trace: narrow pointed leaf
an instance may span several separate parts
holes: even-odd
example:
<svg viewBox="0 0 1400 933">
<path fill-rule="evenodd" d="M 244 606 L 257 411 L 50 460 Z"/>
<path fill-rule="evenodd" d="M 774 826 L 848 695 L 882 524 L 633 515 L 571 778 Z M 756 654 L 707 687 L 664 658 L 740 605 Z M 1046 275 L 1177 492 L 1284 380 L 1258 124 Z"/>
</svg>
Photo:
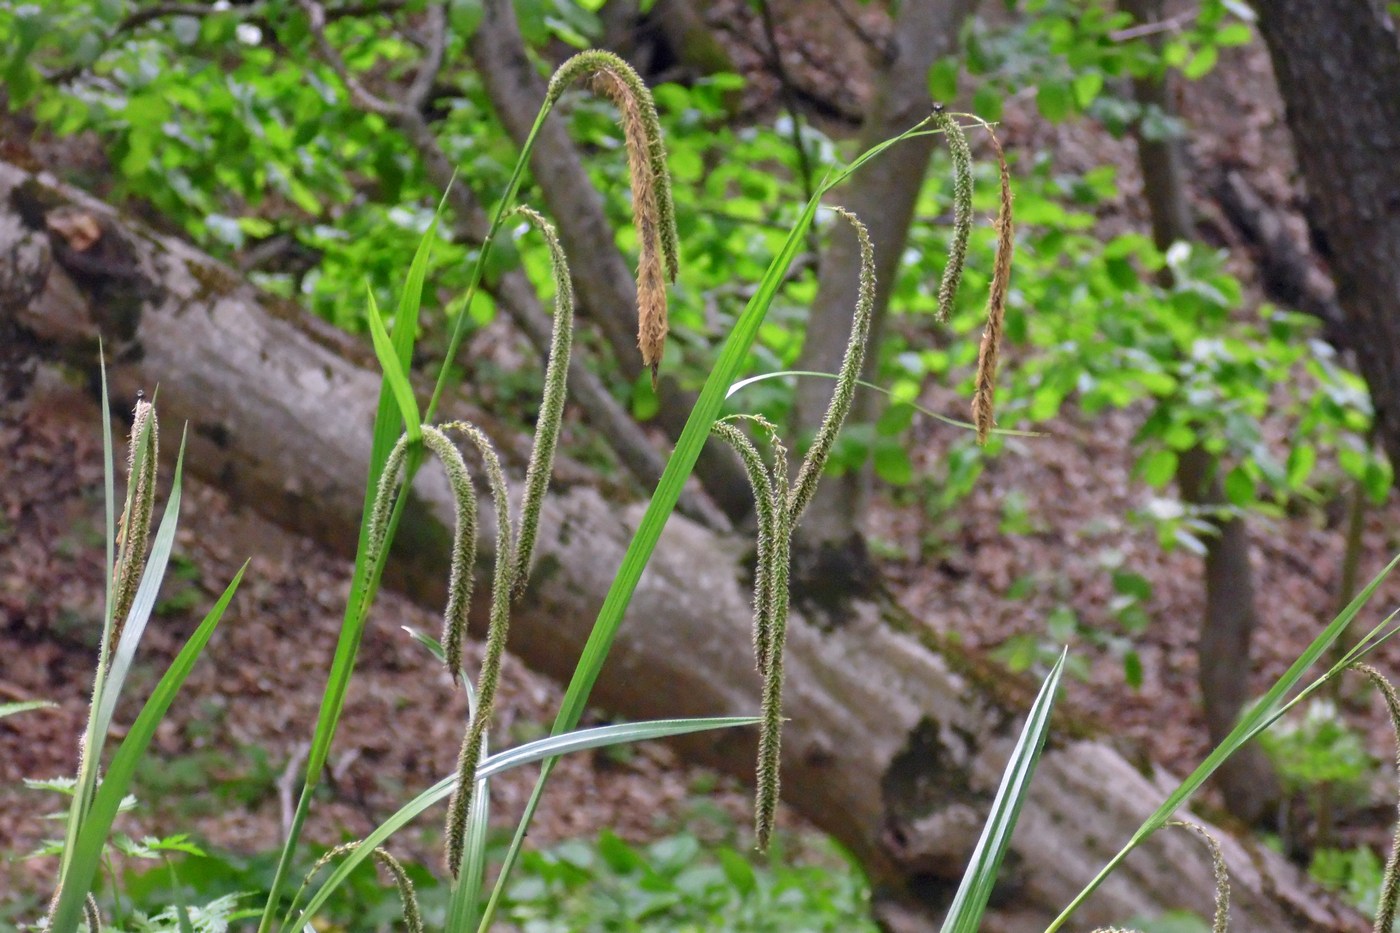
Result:
<svg viewBox="0 0 1400 933">
<path fill-rule="evenodd" d="M 1044 745 L 1067 654 L 1065 649 L 1048 675 L 1033 705 L 1005 771 L 990 813 L 942 928 L 943 933 L 977 933 L 1013 831 L 1024 803 Z"/>
<path fill-rule="evenodd" d="M 373 292 L 367 289 L 368 301 L 367 318 L 376 354 L 386 381 L 391 391 L 411 442 L 417 442 L 421 437 L 421 421 L 416 401 L 406 373 L 406 366 L 400 362 L 393 343 L 385 329 Z"/>
<path fill-rule="evenodd" d="M 0 704 L 0 719 L 13 715 L 31 710 L 47 708 L 57 708 L 58 704 L 51 701 L 34 700 L 32 701 L 23 701 L 4 704 Z"/>
<path fill-rule="evenodd" d="M 240 570 L 163 675 L 113 757 L 79 831 L 68 873 L 54 909 L 51 930 L 55 933 L 74 933 L 83 916 L 83 904 L 99 869 L 105 844 L 123 798 L 139 763 L 162 720 L 222 617 L 246 570 L 246 564 Z"/>
<path fill-rule="evenodd" d="M 566 735 L 546 737 L 491 756 L 484 760 L 478 771 L 478 779 L 489 778 L 516 767 L 569 753 L 645 740 L 664 738 L 703 731 L 758 724 L 758 717 L 714 717 L 710 718 L 664 720 L 624 724 L 577 731 Z M 426 810 L 450 796 L 456 781 L 455 774 L 443 779 L 417 796 L 366 837 L 328 876 L 301 914 L 303 924 L 308 922 L 349 875 L 376 848 Z M 284 926 L 294 925 L 294 919 L 289 915 L 284 921 Z"/>
<path fill-rule="evenodd" d="M 1235 727 L 1193 772 L 1176 788 L 1118 852 L 1048 927 L 1046 933 L 1059 929 L 1079 907 L 1141 842 L 1162 826 L 1215 771 L 1224 761 L 1276 719 L 1283 697 L 1296 685 L 1303 675 L 1327 650 L 1346 628 L 1385 578 L 1400 561 L 1399 556 L 1390 562 L 1314 640 L 1262 698 L 1247 710 Z"/>
</svg>

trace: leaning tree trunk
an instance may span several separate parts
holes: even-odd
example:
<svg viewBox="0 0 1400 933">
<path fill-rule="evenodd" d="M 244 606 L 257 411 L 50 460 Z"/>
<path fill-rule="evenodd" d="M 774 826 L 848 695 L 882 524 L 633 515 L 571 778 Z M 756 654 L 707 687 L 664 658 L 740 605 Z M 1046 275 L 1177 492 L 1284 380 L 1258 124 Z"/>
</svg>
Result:
<svg viewBox="0 0 1400 933">
<path fill-rule="evenodd" d="M 1394 18 L 1379 0 L 1272 0 L 1258 3 L 1259 29 L 1268 47 L 1309 198 L 1309 218 L 1320 241 L 1320 253 L 1330 266 L 1348 329 L 1347 343 L 1355 350 L 1375 406 L 1377 435 L 1392 464 L 1400 464 L 1400 315 L 1395 304 L 1400 293 L 1400 52 Z"/>
<path fill-rule="evenodd" d="M 894 21 L 888 53 L 875 72 L 876 89 L 858 138 L 862 150 L 899 134 L 930 114 L 933 104 L 928 91 L 928 70 L 935 60 L 957 52 L 959 31 L 976 0 L 911 0 L 902 4 Z M 860 173 L 831 196 L 866 222 L 875 252 L 877 288 L 870 347 L 879 348 L 889 301 L 932 152 L 940 137 L 928 136 L 904 141 L 884 155 L 877 169 Z M 799 556 L 805 555 L 814 568 L 800 576 L 835 581 L 859 593 L 870 569 L 858 523 L 870 481 L 868 470 L 861 469 L 828 480 L 817 493 L 798 533 Z M 798 369 L 835 373 L 841 366 L 856 302 L 860 252 L 852 229 L 839 223 L 821 260 L 818 292 L 810 316 Z M 797 383 L 794 420 L 802 431 L 816 431 L 827 406 L 832 386 L 825 380 L 808 379 Z M 876 410 L 875 395 L 860 392 L 851 416 L 854 421 L 871 421 Z M 868 353 L 863 378 L 874 379 L 879 354 Z"/>
<path fill-rule="evenodd" d="M 1198 677 L 1209 738 L 1214 745 L 1230 734 L 1250 697 L 1248 671 L 1252 636 L 1257 624 L 1248 528 L 1242 517 L 1212 518 L 1213 534 L 1206 536 L 1204 559 L 1205 604 L 1200 621 L 1197 651 Z M 1139 131 L 1136 142 L 1154 242 L 1164 253 L 1174 242 L 1197 240 L 1186 189 L 1185 152 L 1178 138 L 1153 139 Z M 1282 790 L 1272 764 L 1259 746 L 1252 743 L 1223 764 L 1215 779 L 1232 814 L 1249 824 L 1259 824 L 1275 813 Z M 1181 455 L 1175 478 L 1183 500 L 1207 510 L 1226 505 L 1219 459 L 1199 444 Z M 1165 80 L 1144 76 L 1133 80 L 1134 98 L 1144 109 L 1155 108 L 1170 116 L 1176 112 Z M 1142 24 L 1162 19 L 1163 0 L 1126 0 L 1120 5 Z M 1163 268 L 1162 274 L 1169 285 L 1171 269 Z"/>
<path fill-rule="evenodd" d="M 344 338 L 244 283 L 232 272 L 189 246 L 122 220 L 94 200 L 0 163 L 0 313 L 82 365 L 93 366 L 96 335 L 103 335 L 117 395 L 158 383 L 165 421 L 190 423 L 187 467 L 285 524 L 346 548 L 355 537 L 379 381 L 363 353 L 346 355 Z M 891 605 L 862 601 L 838 625 L 819 628 L 796 614 L 789 627 L 783 798 L 850 849 L 869 871 L 892 929 L 929 929 L 950 900 L 1030 700 L 1033 687 L 979 664 Z M 758 707 L 759 683 L 750 652 L 750 610 L 742 559 L 748 547 L 676 515 L 642 581 L 594 699 L 631 718 L 752 712 Z M 1164 796 L 1169 779 L 1064 717 L 1043 756 L 985 931 L 1040 930 Z M 562 678 L 572 667 L 642 507 L 609 501 L 592 484 L 578 483 L 547 497 L 534 579 L 513 622 L 512 647 L 528 664 Z M 1365 928 L 1358 917 L 1335 904 L 1276 854 L 1221 833 L 1234 878 L 1235 931 Z M 1085 907 L 1080 923 L 1107 923 L 1180 906 L 1206 912 L 1212 900 L 1211 861 L 1186 833 L 1152 839 Z M 421 478 L 397 554 L 412 554 L 413 572 L 399 576 L 418 596 L 437 601 L 446 577 L 445 522 L 451 512 L 442 475 L 427 469 Z M 685 743 L 687 754 L 738 775 L 751 773 L 754 736 L 718 732 Z"/>
</svg>

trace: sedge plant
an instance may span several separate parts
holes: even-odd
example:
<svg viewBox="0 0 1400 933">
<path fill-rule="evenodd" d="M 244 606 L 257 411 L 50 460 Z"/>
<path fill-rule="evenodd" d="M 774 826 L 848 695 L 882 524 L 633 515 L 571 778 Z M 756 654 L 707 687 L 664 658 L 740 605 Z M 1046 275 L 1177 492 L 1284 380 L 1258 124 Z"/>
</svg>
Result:
<svg viewBox="0 0 1400 933">
<path fill-rule="evenodd" d="M 408 374 L 438 217 L 433 218 L 408 271 L 390 333 L 370 293 L 367 320 L 382 374 L 359 540 L 350 591 L 290 827 L 260 916 L 259 933 L 305 929 L 358 865 L 374 857 L 399 889 L 409 930 L 422 929 L 415 899 L 402 867 L 383 845 L 431 806 L 447 801 L 445 863 L 451 882 L 447 930 L 489 929 L 555 761 L 574 751 L 720 728 L 759 725 L 755 835 L 760 848 L 770 842 L 780 785 L 783 659 L 789 597 L 790 538 L 813 495 L 860 380 L 874 298 L 873 247 L 860 219 L 836 209 L 855 228 L 861 251 L 860 286 L 850 339 L 826 417 L 794 476 L 776 427 L 755 415 L 719 417 L 764 319 L 830 191 L 889 147 L 914 136 L 941 133 L 950 145 L 954 175 L 954 220 L 948 258 L 937 291 L 940 309 L 951 307 L 960 282 L 971 221 L 971 152 L 960 121 L 941 108 L 909 130 L 865 152 L 819 184 L 724 342 L 614 578 L 566 691 L 548 738 L 494 753 L 487 742 L 513 602 L 527 586 L 562 417 L 574 322 L 568 261 L 548 220 L 515 202 L 540 126 L 571 85 L 582 85 L 615 103 L 624 129 L 638 242 L 638 348 L 655 381 L 667 333 L 666 286 L 679 272 L 679 251 L 663 140 L 649 91 L 629 65 L 607 52 L 577 54 L 558 70 L 494 213 L 448 342 L 449 363 L 459 350 L 490 252 L 509 218 L 520 216 L 541 232 L 548 250 L 555 292 L 554 327 L 540 413 L 519 504 L 513 511 L 505 472 L 490 439 L 473 424 L 434 421 L 449 377 L 445 363 L 422 410 Z M 301 837 L 334 737 L 368 617 L 415 476 L 429 453 L 443 463 L 456 509 L 447 600 L 440 639 L 419 636 L 467 695 L 469 710 L 455 772 L 423 791 L 366 837 L 333 850 L 311 868 L 299 892 L 285 896 Z M 753 637 L 756 669 L 763 683 L 758 716 L 668 720 L 580 730 L 578 724 L 642 573 L 706 441 L 712 435 L 736 448 L 754 490 L 758 528 Z M 179 503 L 179 471 L 148 562 L 142 556 L 150 529 L 158 436 L 154 408 L 143 400 L 136 408 L 128 497 L 119 535 L 115 533 L 109 434 L 107 474 L 110 583 L 89 728 L 85 734 L 49 929 L 69 933 L 82 924 L 101 926 L 90 894 L 106 836 L 137 760 L 239 584 L 241 570 L 168 671 L 98 781 L 103 739 L 168 557 Z M 978 929 L 1044 744 L 1065 661 L 1063 654 L 1042 686 L 1002 780 L 991 814 L 942 929 L 970 933 Z M 1233 732 L 1049 927 L 1057 930 L 1133 847 L 1173 820 L 1176 811 L 1222 760 L 1291 706 L 1283 698 L 1353 618 L 1379 582 L 1379 576 L 1325 631 Z M 994 431 L 995 380 L 1012 264 L 1012 201 L 1007 163 L 993 137 L 1000 173 L 997 243 L 970 422 L 982 442 Z M 452 436 L 466 440 L 492 499 L 495 536 L 485 655 L 475 679 L 462 672 L 463 646 L 473 590 L 479 519 L 472 468 Z M 533 761 L 544 765 L 484 905 L 485 835 L 491 777 Z M 1376 629 L 1302 695 L 1361 659 L 1390 633 Z M 1228 891 L 1218 847 L 1210 840 L 1219 883 L 1216 928 L 1224 929 Z M 1392 855 L 1383 909 L 1394 914 L 1396 856 Z M 756 429 L 772 451 L 767 461 L 743 425 Z M 313 890 L 313 878 L 329 866 L 327 877 Z"/>
<path fill-rule="evenodd" d="M 359 549 L 347 609 L 298 803 L 259 929 L 292 929 L 307 923 L 350 871 L 411 818 L 447 796 L 446 868 L 453 877 L 448 929 L 488 929 L 557 755 L 582 742 L 627 740 L 762 721 L 756 824 L 760 846 L 768 841 L 777 798 L 788 537 L 813 493 L 857 385 L 873 297 L 873 267 L 865 237 L 860 300 L 850 347 L 823 428 L 789 487 L 784 452 L 773 431 L 775 461 L 770 469 L 732 421 L 719 421 L 720 408 L 792 261 L 816 217 L 821 198 L 861 166 L 904 138 L 930 133 L 946 133 L 955 152 L 968 152 L 961 125 L 941 111 L 830 175 L 810 200 L 722 348 L 616 575 L 570 682 L 549 739 L 536 743 L 545 764 L 485 907 L 478 909 L 486 781 L 511 752 L 488 755 L 484 748 L 513 599 L 525 588 L 563 402 L 572 323 L 572 295 L 565 256 L 546 220 L 514 203 L 541 123 L 571 85 L 581 84 L 614 102 L 621 117 L 633 190 L 633 213 L 640 246 L 637 276 L 639 349 L 655 380 L 667 329 L 665 281 L 676 277 L 679 259 L 664 147 L 650 93 L 629 66 L 609 53 L 592 51 L 572 57 L 556 72 L 490 225 L 448 344 L 448 360 L 454 358 L 494 240 L 508 217 L 520 212 L 542 231 L 549 248 L 555 286 L 554 338 L 545 378 L 545 392 L 520 510 L 512 516 L 506 482 L 488 438 L 469 424 L 436 425 L 432 422 L 446 383 L 446 366 L 421 414 L 406 373 L 436 221 L 424 238 L 406 281 L 391 335 L 370 299 L 369 326 L 384 375 Z M 455 776 L 426 791 L 352 849 L 304 904 L 282 904 L 282 890 L 338 718 L 363 627 L 404 505 L 403 493 L 429 451 L 445 464 L 456 503 L 450 592 L 441 641 L 444 664 L 457 677 L 475 553 L 476 504 L 465 460 L 447 438 L 448 430 L 463 434 L 477 453 L 495 504 L 496 538 L 486 654 L 478 675 Z M 755 651 L 765 689 L 759 718 L 630 724 L 606 736 L 575 729 L 644 567 L 710 433 L 739 446 L 754 485 L 760 513 L 769 517 L 759 535 L 765 566 L 755 598 Z M 970 165 L 956 159 L 960 212 L 955 237 L 963 244 L 948 265 L 961 265 L 970 214 Z M 952 298 L 960 270 L 949 268 L 941 290 Z M 982 406 L 990 419 L 990 397 Z"/>
</svg>

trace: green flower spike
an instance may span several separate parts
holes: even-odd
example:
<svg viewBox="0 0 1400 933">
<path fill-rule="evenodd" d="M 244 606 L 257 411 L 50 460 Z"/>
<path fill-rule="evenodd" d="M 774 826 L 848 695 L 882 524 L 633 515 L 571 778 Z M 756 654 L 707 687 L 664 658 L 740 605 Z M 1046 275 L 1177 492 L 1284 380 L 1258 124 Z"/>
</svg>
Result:
<svg viewBox="0 0 1400 933">
<path fill-rule="evenodd" d="M 972 196 L 972 174 L 971 153 L 963 128 L 939 106 L 933 115 L 933 124 L 943 131 L 949 144 L 954 175 L 954 223 L 948 258 L 938 290 L 938 319 L 945 322 L 949 319 L 960 283 L 965 262 L 971 226 Z"/>
<path fill-rule="evenodd" d="M 155 496 L 159 443 L 158 421 L 153 404 L 144 400 L 138 400 L 135 407 L 129 451 L 127 495 L 118 536 L 119 554 L 114 574 L 113 617 L 114 626 L 109 645 L 109 651 L 115 651 L 125 622 L 146 564 L 148 542 Z"/>
<path fill-rule="evenodd" d="M 1388 857 L 1379 894 L 1373 930 L 1388 932 L 1393 928 L 1397 912 L 1397 897 L 1400 892 L 1400 823 L 1398 823 L 1393 838 L 1391 851 Z M 1353 668 L 1366 676 L 1383 696 L 1391 720 L 1396 742 L 1397 754 L 1396 760 L 1397 774 L 1400 774 L 1400 700 L 1393 685 L 1380 671 L 1366 664 L 1353 664 Z"/>
<path fill-rule="evenodd" d="M 402 905 L 405 925 L 410 933 L 423 933 L 424 929 L 415 889 L 402 863 L 385 848 L 379 847 L 373 851 L 374 858 L 394 880 Z M 292 899 L 293 904 L 299 903 L 317 874 L 333 860 L 356 850 L 361 845 L 361 841 L 351 841 L 331 848 L 314 863 L 304 877 L 301 886 Z"/>
<path fill-rule="evenodd" d="M 538 533 L 539 515 L 551 476 L 552 465 L 560 430 L 567 389 L 567 376 L 573 336 L 574 297 L 567 260 L 553 225 L 533 209 L 518 207 L 515 212 L 527 217 L 542 233 L 548 245 L 555 288 L 555 306 L 552 342 L 544 382 L 544 390 L 525 482 L 525 490 L 520 512 L 520 527 L 516 542 L 515 597 L 522 594 L 528 581 L 531 560 Z"/>
<path fill-rule="evenodd" d="M 461 453 L 440 429 L 425 425 L 422 430 L 424 444 L 440 458 L 453 493 L 455 520 L 447 604 L 445 609 L 442 636 L 446 666 L 455 683 L 462 667 L 463 643 L 473 587 L 477 529 L 477 512 L 475 492 Z M 369 554 L 376 557 L 383 546 L 386 530 L 408 445 L 406 434 L 392 450 L 386 463 L 372 508 L 368 535 Z"/>
<path fill-rule="evenodd" d="M 401 901 L 405 925 L 409 933 L 424 933 L 424 927 L 414 885 L 401 862 L 382 846 L 374 850 L 374 858 L 393 878 Z"/>
<path fill-rule="evenodd" d="M 487 640 L 477 684 L 477 709 L 471 719 L 459 752 L 457 785 L 450 802 L 446 827 L 448 867 L 455 879 L 458 875 L 465 847 L 465 839 L 483 740 L 490 723 L 508 631 L 510 603 L 516 569 L 508 490 L 499 459 L 489 439 L 476 427 L 465 422 L 453 422 L 443 426 L 444 431 L 455 429 L 469 438 L 480 452 L 496 507 L 497 538 L 491 606 Z"/>
<path fill-rule="evenodd" d="M 873 312 L 876 286 L 873 247 L 866 227 L 855 215 L 841 208 L 835 208 L 836 212 L 851 223 L 858 237 L 861 261 L 858 293 L 852 332 L 838 376 L 834 393 L 822 423 L 803 462 L 788 498 L 787 511 L 790 524 L 795 526 L 814 494 L 834 442 L 850 410 L 863 364 Z"/>
<path fill-rule="evenodd" d="M 861 270 L 853 329 L 829 408 L 791 488 L 788 483 L 788 457 L 771 424 L 755 416 L 737 416 L 716 422 L 711 431 L 738 451 L 754 492 L 758 522 L 757 568 L 755 573 L 754 638 L 756 665 L 763 680 L 760 738 L 756 780 L 755 827 L 758 849 L 767 849 L 773 829 L 780 786 L 783 660 L 789 604 L 789 577 L 792 532 L 814 493 L 834 441 L 850 409 L 863 362 L 874 304 L 875 284 L 873 248 L 866 228 L 852 213 L 836 207 L 836 211 L 854 225 L 860 246 Z M 775 452 L 771 469 L 766 465 L 754 444 L 731 421 L 747 417 L 767 432 Z"/>
</svg>

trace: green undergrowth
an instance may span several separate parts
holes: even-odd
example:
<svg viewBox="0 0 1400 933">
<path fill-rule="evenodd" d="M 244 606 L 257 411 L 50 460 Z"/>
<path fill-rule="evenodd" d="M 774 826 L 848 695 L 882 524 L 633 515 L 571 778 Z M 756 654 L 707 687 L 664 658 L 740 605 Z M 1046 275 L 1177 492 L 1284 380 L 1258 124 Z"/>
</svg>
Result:
<svg viewBox="0 0 1400 933">
<path fill-rule="evenodd" d="M 869 918 L 871 890 L 860 868 L 829 838 L 815 833 L 779 832 L 765 856 L 736 839 L 718 845 L 684 830 L 643 843 L 630 842 L 607 830 L 595 837 L 569 840 L 523 855 L 501 906 L 500 920 L 523 933 L 564 933 L 581 930 L 764 933 L 795 930 L 873 933 L 877 928 Z M 160 918 L 172 902 L 229 904 L 228 920 L 236 924 L 241 912 L 252 904 L 247 892 L 267 889 L 276 867 L 276 853 L 243 856 L 211 849 L 181 858 L 176 883 L 168 866 L 140 862 L 124 875 L 120 901 L 108 891 L 97 899 L 103 915 L 117 919 L 103 928 L 111 933 L 177 933 L 174 917 Z M 319 930 L 387 931 L 400 929 L 401 906 L 394 890 L 367 868 L 353 874 L 319 921 Z M 450 889 L 423 867 L 408 865 L 426 927 L 441 930 L 446 917 Z M 7 929 L 22 914 L 0 907 L 0 921 Z M 487 848 L 496 857 L 502 855 L 508 838 L 496 837 Z"/>
</svg>

